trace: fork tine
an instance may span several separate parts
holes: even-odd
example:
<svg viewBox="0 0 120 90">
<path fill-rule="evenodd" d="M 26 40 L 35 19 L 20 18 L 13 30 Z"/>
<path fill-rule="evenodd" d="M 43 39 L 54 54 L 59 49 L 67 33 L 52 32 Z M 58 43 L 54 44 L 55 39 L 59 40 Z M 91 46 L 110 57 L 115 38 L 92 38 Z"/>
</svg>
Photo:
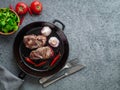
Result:
<svg viewBox="0 0 120 90">
<path fill-rule="evenodd" d="M 68 62 L 72 65 L 75 65 L 79 62 L 78 59 L 79 58 L 75 58 L 71 60 Z"/>
</svg>

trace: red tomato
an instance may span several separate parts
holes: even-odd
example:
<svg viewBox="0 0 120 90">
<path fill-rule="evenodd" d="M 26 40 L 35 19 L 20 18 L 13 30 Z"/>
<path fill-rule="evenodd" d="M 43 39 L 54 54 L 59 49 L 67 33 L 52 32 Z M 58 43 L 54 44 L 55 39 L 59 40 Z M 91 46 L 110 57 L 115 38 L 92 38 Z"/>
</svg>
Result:
<svg viewBox="0 0 120 90">
<path fill-rule="evenodd" d="M 28 11 L 28 7 L 26 3 L 22 2 L 18 2 L 16 6 L 16 12 L 20 15 L 25 15 Z"/>
<path fill-rule="evenodd" d="M 30 8 L 33 13 L 36 14 L 40 14 L 42 10 L 42 3 L 40 1 L 36 0 L 34 0 L 31 4 Z"/>
</svg>

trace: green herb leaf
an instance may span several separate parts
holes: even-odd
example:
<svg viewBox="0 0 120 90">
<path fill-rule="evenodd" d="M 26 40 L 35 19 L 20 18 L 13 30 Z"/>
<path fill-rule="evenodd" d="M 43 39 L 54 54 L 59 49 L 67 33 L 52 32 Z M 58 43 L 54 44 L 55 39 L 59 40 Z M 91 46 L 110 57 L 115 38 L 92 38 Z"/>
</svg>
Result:
<svg viewBox="0 0 120 90">
<path fill-rule="evenodd" d="M 15 13 L 14 13 L 8 8 L 4 9 L 0 9 L 0 31 L 5 32 L 3 33 L 7 33 L 14 30 L 15 31 L 19 30 L 18 29 L 18 22 L 20 22 L 20 20 Z"/>
</svg>

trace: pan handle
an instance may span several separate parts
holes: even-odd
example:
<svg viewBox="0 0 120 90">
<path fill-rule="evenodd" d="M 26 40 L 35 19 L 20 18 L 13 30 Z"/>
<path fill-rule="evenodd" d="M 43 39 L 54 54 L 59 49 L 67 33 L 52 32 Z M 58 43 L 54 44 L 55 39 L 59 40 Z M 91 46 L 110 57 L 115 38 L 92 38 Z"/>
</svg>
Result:
<svg viewBox="0 0 120 90">
<path fill-rule="evenodd" d="M 22 71 L 21 71 L 18 76 L 21 80 L 22 79 L 25 78 L 26 74 Z"/>
<path fill-rule="evenodd" d="M 62 26 L 62 30 L 64 30 L 65 26 L 61 21 L 55 19 L 53 22 L 54 25 L 56 22 L 61 24 Z"/>
</svg>

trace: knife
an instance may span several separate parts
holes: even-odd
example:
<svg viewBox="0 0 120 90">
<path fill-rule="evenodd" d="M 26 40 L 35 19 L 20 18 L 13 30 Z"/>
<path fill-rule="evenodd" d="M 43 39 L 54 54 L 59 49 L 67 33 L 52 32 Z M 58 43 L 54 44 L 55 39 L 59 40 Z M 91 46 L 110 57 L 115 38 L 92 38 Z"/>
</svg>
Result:
<svg viewBox="0 0 120 90">
<path fill-rule="evenodd" d="M 77 65 L 78 61 L 77 58 L 75 58 L 73 59 L 68 62 L 67 63 L 60 71 L 60 72 L 66 70 L 64 69 L 68 69 L 72 67 Z M 57 74 L 54 74 L 47 77 L 44 77 L 39 80 L 39 83 L 42 84 L 49 80 L 51 78 L 55 76 Z"/>
<path fill-rule="evenodd" d="M 55 79 L 50 81 L 43 84 L 43 87 L 46 87 L 50 85 L 51 84 L 52 84 L 57 81 L 70 75 L 84 68 L 85 66 L 81 64 L 77 64 L 77 65 L 71 68 L 66 72 L 59 77 Z"/>
</svg>

